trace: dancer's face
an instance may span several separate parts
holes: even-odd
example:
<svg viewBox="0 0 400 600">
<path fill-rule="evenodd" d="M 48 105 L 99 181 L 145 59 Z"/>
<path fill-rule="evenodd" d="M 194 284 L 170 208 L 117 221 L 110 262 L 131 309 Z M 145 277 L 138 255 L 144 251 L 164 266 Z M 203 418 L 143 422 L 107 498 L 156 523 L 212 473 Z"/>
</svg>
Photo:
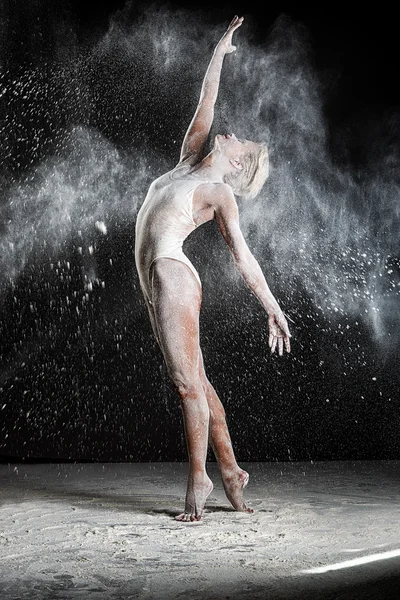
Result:
<svg viewBox="0 0 400 600">
<path fill-rule="evenodd" d="M 225 135 L 220 134 L 216 135 L 215 140 L 215 147 L 221 151 L 227 158 L 232 159 L 240 159 L 251 151 L 256 149 L 257 145 L 256 143 L 248 140 L 242 139 L 237 138 L 234 133 L 224 134 Z"/>
</svg>

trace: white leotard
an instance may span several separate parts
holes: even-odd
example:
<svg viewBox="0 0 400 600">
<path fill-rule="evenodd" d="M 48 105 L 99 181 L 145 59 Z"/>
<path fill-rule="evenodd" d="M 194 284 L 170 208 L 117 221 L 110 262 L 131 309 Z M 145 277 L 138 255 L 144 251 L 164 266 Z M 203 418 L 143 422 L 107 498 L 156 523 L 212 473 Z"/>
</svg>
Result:
<svg viewBox="0 0 400 600">
<path fill-rule="evenodd" d="M 190 173 L 192 167 L 184 163 L 180 164 L 151 183 L 145 199 L 138 213 L 136 223 L 135 248 L 135 257 L 136 265 L 142 290 L 150 304 L 152 299 L 151 284 L 149 279 L 151 266 L 156 259 L 165 257 L 175 259 L 187 265 L 191 270 L 201 286 L 201 282 L 198 273 L 182 249 L 183 243 L 186 238 L 196 227 L 193 217 L 193 197 L 196 187 L 205 181 Z"/>
</svg>

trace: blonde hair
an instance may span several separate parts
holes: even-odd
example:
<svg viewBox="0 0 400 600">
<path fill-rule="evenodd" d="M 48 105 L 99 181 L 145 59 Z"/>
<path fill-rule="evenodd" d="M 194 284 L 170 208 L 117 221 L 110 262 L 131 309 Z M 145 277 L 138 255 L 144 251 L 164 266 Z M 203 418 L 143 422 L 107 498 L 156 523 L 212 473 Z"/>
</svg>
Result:
<svg viewBox="0 0 400 600">
<path fill-rule="evenodd" d="M 227 175 L 224 180 L 232 187 L 234 194 L 242 197 L 246 199 L 252 199 L 259 193 L 269 175 L 269 155 L 267 146 L 263 144 L 257 144 L 257 148 L 248 152 L 244 157 L 242 161 L 243 165 L 243 169 L 234 174 Z"/>
</svg>

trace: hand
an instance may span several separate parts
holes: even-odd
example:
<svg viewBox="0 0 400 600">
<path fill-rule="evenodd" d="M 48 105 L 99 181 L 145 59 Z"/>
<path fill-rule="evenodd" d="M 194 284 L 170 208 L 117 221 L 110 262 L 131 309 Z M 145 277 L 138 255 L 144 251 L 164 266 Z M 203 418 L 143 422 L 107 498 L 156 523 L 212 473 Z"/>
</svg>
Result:
<svg viewBox="0 0 400 600">
<path fill-rule="evenodd" d="M 290 338 L 291 336 L 286 318 L 281 310 L 277 310 L 276 312 L 269 314 L 268 320 L 269 332 L 269 346 L 273 354 L 278 344 L 278 349 L 279 355 L 283 355 L 284 345 L 287 352 L 290 352 Z"/>
<path fill-rule="evenodd" d="M 225 53 L 231 53 L 236 50 L 236 46 L 232 45 L 232 37 L 233 33 L 236 29 L 240 27 L 244 19 L 244 17 L 235 16 L 232 20 L 227 30 L 219 42 L 218 47 L 222 49 Z"/>
</svg>

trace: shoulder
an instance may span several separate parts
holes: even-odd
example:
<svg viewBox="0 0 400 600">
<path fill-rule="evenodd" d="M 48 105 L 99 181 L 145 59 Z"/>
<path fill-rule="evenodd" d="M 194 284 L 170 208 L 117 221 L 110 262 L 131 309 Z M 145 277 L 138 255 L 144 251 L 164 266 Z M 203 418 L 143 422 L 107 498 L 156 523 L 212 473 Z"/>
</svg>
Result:
<svg viewBox="0 0 400 600">
<path fill-rule="evenodd" d="M 231 186 L 222 182 L 204 182 L 199 185 L 196 190 L 197 199 L 209 207 L 214 209 L 214 214 L 216 219 L 237 219 L 238 215 L 238 207 Z"/>
<path fill-rule="evenodd" d="M 234 194 L 232 189 L 230 185 L 226 183 L 213 183 L 212 185 L 213 187 L 211 192 L 213 200 L 212 199 L 212 204 L 214 207 L 217 217 L 219 213 L 220 215 L 226 217 L 236 217 L 238 212 L 238 208 Z"/>
<path fill-rule="evenodd" d="M 220 204 L 233 203 L 237 204 L 231 187 L 229 184 L 221 182 L 205 182 L 200 184 L 201 190 L 204 195 L 208 195 L 212 201 L 213 205 Z"/>
</svg>

